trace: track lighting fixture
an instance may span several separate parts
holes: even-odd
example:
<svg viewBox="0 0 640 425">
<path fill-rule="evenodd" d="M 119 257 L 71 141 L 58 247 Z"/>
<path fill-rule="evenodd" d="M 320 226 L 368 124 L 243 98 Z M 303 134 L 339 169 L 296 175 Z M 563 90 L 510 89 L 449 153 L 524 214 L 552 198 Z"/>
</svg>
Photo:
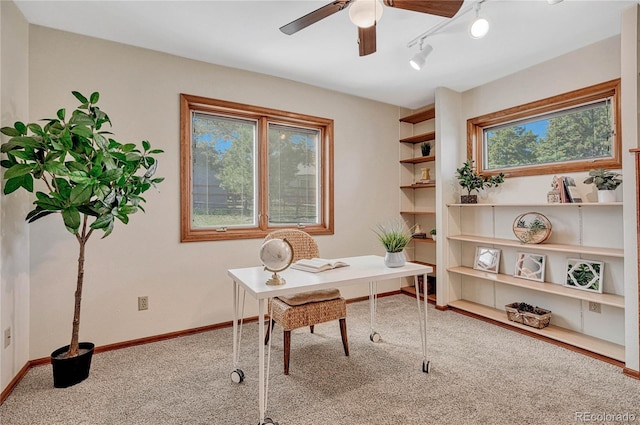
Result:
<svg viewBox="0 0 640 425">
<path fill-rule="evenodd" d="M 426 44 L 423 48 L 423 44 L 421 40 L 420 45 L 420 51 L 413 56 L 409 62 L 412 68 L 416 70 L 421 70 L 425 63 L 427 56 L 433 51 L 433 47 L 429 44 Z"/>
<path fill-rule="evenodd" d="M 475 9 L 475 13 L 476 15 L 474 20 L 471 24 L 469 28 L 469 35 L 475 39 L 479 39 L 483 37 L 488 33 L 489 29 L 489 24 L 488 20 L 480 16 L 479 13 L 481 5 L 481 2 L 477 2 Z"/>
<path fill-rule="evenodd" d="M 351 22 L 361 28 L 367 28 L 376 24 L 380 19 L 382 15 L 383 9 L 382 3 L 378 0 L 354 0 L 349 7 L 349 15 Z"/>
</svg>

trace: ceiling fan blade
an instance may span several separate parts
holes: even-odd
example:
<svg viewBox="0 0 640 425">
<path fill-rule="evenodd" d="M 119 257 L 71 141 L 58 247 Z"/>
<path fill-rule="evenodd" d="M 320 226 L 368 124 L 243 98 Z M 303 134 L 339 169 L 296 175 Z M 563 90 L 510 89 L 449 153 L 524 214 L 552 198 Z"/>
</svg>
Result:
<svg viewBox="0 0 640 425">
<path fill-rule="evenodd" d="M 335 1 L 305 15 L 279 28 L 281 32 L 291 35 L 333 14 L 346 8 L 351 1 L 352 0 L 343 0 L 339 1 Z"/>
<path fill-rule="evenodd" d="M 407 10 L 451 18 L 457 13 L 462 6 L 464 0 L 384 0 L 384 4 L 388 6 Z"/>
<path fill-rule="evenodd" d="M 376 50 L 376 25 L 365 28 L 358 27 L 358 36 L 359 52 L 359 56 L 365 56 L 374 53 Z"/>
</svg>

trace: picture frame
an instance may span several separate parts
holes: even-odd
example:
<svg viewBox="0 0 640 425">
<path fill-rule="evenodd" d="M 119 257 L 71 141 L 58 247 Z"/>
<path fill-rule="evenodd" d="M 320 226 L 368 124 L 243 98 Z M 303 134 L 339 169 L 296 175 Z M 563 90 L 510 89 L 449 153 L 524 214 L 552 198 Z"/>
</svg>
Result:
<svg viewBox="0 0 640 425">
<path fill-rule="evenodd" d="M 474 266 L 473 268 L 477 270 L 484 271 L 492 273 L 498 273 L 501 251 L 500 249 L 477 246 L 476 250 Z"/>
<path fill-rule="evenodd" d="M 514 273 L 514 277 L 542 282 L 544 282 L 545 275 L 546 255 L 522 252 L 518 252 L 516 258 Z"/>
<path fill-rule="evenodd" d="M 564 286 L 587 291 L 601 293 L 603 292 L 603 282 L 604 262 L 580 259 L 569 258 L 567 261 L 565 280 Z"/>
</svg>

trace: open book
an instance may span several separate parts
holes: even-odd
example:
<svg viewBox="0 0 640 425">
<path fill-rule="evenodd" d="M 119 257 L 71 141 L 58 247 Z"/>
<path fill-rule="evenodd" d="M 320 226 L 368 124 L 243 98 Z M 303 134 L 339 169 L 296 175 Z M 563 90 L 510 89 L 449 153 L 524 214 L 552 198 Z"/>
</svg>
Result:
<svg viewBox="0 0 640 425">
<path fill-rule="evenodd" d="M 311 259 L 301 259 L 292 264 L 291 268 L 315 273 L 332 269 L 333 269 L 350 265 L 341 261 L 324 259 L 320 258 L 313 258 Z"/>
</svg>

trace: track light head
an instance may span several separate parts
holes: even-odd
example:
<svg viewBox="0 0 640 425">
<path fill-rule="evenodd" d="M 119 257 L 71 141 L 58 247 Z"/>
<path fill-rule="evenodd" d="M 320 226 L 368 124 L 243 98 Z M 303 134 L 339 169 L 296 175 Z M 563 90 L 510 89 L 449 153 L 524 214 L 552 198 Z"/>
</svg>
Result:
<svg viewBox="0 0 640 425">
<path fill-rule="evenodd" d="M 430 44 L 426 44 L 423 48 L 421 43 L 421 50 L 413 56 L 409 62 L 412 68 L 416 70 L 421 70 L 425 63 L 427 57 L 433 50 L 433 48 Z"/>
</svg>

